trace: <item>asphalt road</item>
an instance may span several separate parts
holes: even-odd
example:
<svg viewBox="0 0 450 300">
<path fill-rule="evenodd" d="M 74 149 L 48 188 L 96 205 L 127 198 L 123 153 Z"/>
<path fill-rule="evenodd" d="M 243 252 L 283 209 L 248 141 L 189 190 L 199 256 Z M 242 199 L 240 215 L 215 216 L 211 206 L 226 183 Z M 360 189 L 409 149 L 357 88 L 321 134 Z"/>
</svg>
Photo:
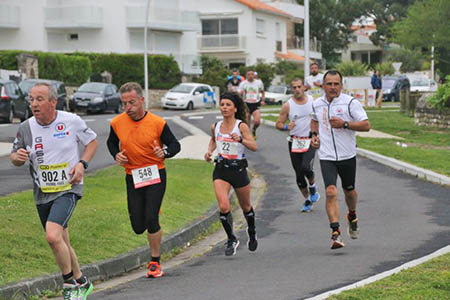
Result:
<svg viewBox="0 0 450 300">
<path fill-rule="evenodd" d="M 358 213 L 361 229 L 360 239 L 352 240 L 344 233 L 345 248 L 338 250 L 330 250 L 330 231 L 325 211 L 323 197 L 309 214 L 300 213 L 301 201 L 288 155 L 285 134 L 269 127 L 261 127 L 258 132 L 259 152 L 247 154 L 250 166 L 267 180 L 267 190 L 256 211 L 259 248 L 253 254 L 246 249 L 246 235 L 244 231 L 239 232 L 241 245 L 236 256 L 224 257 L 224 245 L 219 245 L 209 253 L 178 267 L 168 270 L 164 278 L 153 280 L 143 278 L 123 284 L 111 289 L 92 294 L 88 299 L 265 299 L 304 299 L 340 287 L 393 268 L 413 259 L 423 256 L 450 244 L 450 188 L 434 185 L 359 157 L 357 164 L 357 189 L 359 193 Z M 209 126 L 216 121 L 215 115 L 205 115 L 204 119 L 185 119 L 209 134 Z M 340 191 L 341 223 L 345 232 L 346 228 L 344 216 L 346 211 L 342 193 Z M 320 194 L 325 193 L 319 168 L 316 160 L 317 180 Z"/>
<path fill-rule="evenodd" d="M 116 114 L 99 114 L 97 115 L 80 115 L 86 122 L 88 126 L 96 132 L 99 145 L 96 153 L 90 164 L 89 168 L 87 171 L 88 174 L 94 171 L 115 164 L 106 146 L 106 141 L 108 137 L 110 127 L 109 122 Z M 16 167 L 11 164 L 8 156 L 2 156 L 0 159 L 0 197 L 15 192 L 22 191 L 26 189 L 32 189 L 32 185 L 31 178 L 29 174 L 29 165 L 28 163 L 21 167 Z M 183 113 L 179 111 L 155 111 L 155 113 L 163 117 L 168 117 L 167 123 L 177 138 L 180 139 L 187 136 L 191 134 L 186 130 L 170 120 L 169 118 Z M 19 126 L 18 122 L 11 124 L 0 124 L 0 142 L 7 142 L 12 143 L 15 137 Z"/>
</svg>

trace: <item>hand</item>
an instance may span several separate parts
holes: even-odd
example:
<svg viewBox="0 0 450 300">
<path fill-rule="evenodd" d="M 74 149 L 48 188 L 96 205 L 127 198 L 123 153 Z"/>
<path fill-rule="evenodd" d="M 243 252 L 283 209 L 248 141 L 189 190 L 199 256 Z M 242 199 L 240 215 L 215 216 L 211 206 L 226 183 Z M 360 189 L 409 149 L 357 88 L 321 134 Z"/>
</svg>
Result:
<svg viewBox="0 0 450 300">
<path fill-rule="evenodd" d="M 263 107 L 266 103 L 265 104 L 265 99 L 263 99 L 261 100 L 261 104 Z"/>
<path fill-rule="evenodd" d="M 318 148 L 320 147 L 320 140 L 318 136 L 313 136 L 311 140 L 311 145 L 312 147 L 317 149 Z"/>
<path fill-rule="evenodd" d="M 340 118 L 334 116 L 330 118 L 329 121 L 332 128 L 343 128 L 344 124 L 345 121 Z"/>
<path fill-rule="evenodd" d="M 291 121 L 288 125 L 288 130 L 292 130 L 295 126 L 295 121 Z"/>
<path fill-rule="evenodd" d="M 204 155 L 205 161 L 210 162 L 212 160 L 211 156 L 212 158 L 212 154 L 211 152 L 207 152 L 206 154 L 205 152 L 205 157 Z"/>
<path fill-rule="evenodd" d="M 70 183 L 73 184 L 79 184 L 81 181 L 84 175 L 84 167 L 82 163 L 80 162 L 79 162 L 70 170 L 69 174 L 71 177 Z"/>
<path fill-rule="evenodd" d="M 153 142 L 153 151 L 155 155 L 159 158 L 163 158 L 165 157 L 164 153 L 162 149 L 159 145 L 155 139 Z"/>
<path fill-rule="evenodd" d="M 23 148 L 20 148 L 16 153 L 16 155 L 15 160 L 19 162 L 24 163 L 29 159 L 29 154 L 30 152 Z"/>
<path fill-rule="evenodd" d="M 236 133 L 232 133 L 231 138 L 232 136 L 233 141 L 238 142 L 240 141 L 241 137 Z"/>
<path fill-rule="evenodd" d="M 307 84 L 305 85 L 304 86 L 305 90 L 309 90 L 311 87 L 311 86 Z"/>
<path fill-rule="evenodd" d="M 315 85 L 313 86 L 320 87 L 320 85 L 319 81 L 317 81 L 313 83 Z"/>
<path fill-rule="evenodd" d="M 127 151 L 125 149 L 120 152 L 116 154 L 116 163 L 122 166 L 126 164 L 127 162 L 128 164 L 128 159 L 125 152 Z"/>
</svg>

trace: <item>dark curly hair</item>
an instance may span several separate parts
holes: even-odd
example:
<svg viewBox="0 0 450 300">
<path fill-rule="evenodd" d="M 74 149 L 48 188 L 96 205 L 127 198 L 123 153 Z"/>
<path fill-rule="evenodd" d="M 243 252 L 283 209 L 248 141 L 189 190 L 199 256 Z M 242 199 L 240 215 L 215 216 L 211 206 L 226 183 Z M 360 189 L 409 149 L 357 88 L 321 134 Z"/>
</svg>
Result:
<svg viewBox="0 0 450 300">
<path fill-rule="evenodd" d="M 247 123 L 248 117 L 247 119 L 248 110 L 247 106 L 242 99 L 237 93 L 228 92 L 224 92 L 220 97 L 220 100 L 227 99 L 232 101 L 237 109 L 236 113 L 235 114 L 235 118 Z M 220 103 L 220 101 L 219 100 L 219 105 Z"/>
</svg>

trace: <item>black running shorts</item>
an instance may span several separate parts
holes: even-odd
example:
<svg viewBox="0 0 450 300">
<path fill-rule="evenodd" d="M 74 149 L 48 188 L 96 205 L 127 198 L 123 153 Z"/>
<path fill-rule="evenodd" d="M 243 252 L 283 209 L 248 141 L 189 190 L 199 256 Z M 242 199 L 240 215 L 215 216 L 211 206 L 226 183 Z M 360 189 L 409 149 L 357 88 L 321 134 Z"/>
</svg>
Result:
<svg viewBox="0 0 450 300">
<path fill-rule="evenodd" d="M 159 216 L 160 210 L 166 187 L 166 172 L 164 168 L 159 170 L 161 182 L 159 183 L 135 189 L 132 175 L 126 175 L 127 194 L 128 210 L 131 223 L 133 229 L 136 234 L 141 234 L 147 230 L 150 234 L 160 231 Z"/>
<path fill-rule="evenodd" d="M 332 185 L 336 186 L 337 178 L 338 174 L 341 179 L 342 183 L 342 188 L 346 190 L 350 191 L 355 189 L 356 165 L 356 157 L 346 160 L 340 161 L 336 161 L 320 160 L 321 171 L 325 187 Z"/>
<path fill-rule="evenodd" d="M 64 228 L 67 228 L 68 223 L 76 206 L 77 202 L 80 198 L 79 196 L 73 193 L 67 193 L 48 203 L 42 204 L 37 205 L 37 209 L 42 225 L 45 231 L 47 221 L 50 222 L 56 223 L 60 225 Z"/>
<path fill-rule="evenodd" d="M 218 180 L 218 179 L 223 180 L 229 183 L 234 189 L 243 187 L 247 186 L 250 182 L 247 172 L 246 168 L 244 168 L 240 170 L 231 170 L 227 167 L 221 166 L 216 165 L 214 170 L 213 173 L 213 181 Z"/>
<path fill-rule="evenodd" d="M 260 102 L 254 103 L 247 103 L 246 101 L 247 106 L 249 110 L 250 115 L 251 114 L 255 111 L 259 109 L 260 105 Z"/>
</svg>

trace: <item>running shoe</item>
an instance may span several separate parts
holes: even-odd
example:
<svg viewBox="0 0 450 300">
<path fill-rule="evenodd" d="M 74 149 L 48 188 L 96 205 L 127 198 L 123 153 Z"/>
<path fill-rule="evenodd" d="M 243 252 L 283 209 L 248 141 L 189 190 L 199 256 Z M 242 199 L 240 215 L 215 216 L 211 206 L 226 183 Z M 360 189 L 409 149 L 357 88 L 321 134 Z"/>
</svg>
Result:
<svg viewBox="0 0 450 300">
<path fill-rule="evenodd" d="M 317 192 L 317 188 L 316 191 L 314 194 L 310 194 L 310 201 L 313 203 L 318 202 L 320 198 L 320 194 Z"/>
<path fill-rule="evenodd" d="M 312 208 L 312 202 L 308 199 L 304 202 L 301 212 L 311 212 Z"/>
<path fill-rule="evenodd" d="M 331 237 L 332 242 L 331 245 L 331 249 L 338 249 L 344 247 L 345 245 L 342 240 L 341 236 L 340 231 L 333 231 Z"/>
<path fill-rule="evenodd" d="M 79 285 L 75 283 L 74 284 L 70 283 L 64 283 L 63 286 L 63 299 L 66 300 L 78 300 L 79 292 Z"/>
<path fill-rule="evenodd" d="M 83 284 L 79 285 L 79 289 L 78 300 L 86 300 L 88 295 L 91 293 L 94 287 L 92 283 L 91 283 L 89 279 L 87 279 L 87 281 Z"/>
<path fill-rule="evenodd" d="M 249 227 L 247 227 L 246 233 L 247 231 L 248 239 L 247 246 L 249 250 L 253 252 L 254 251 L 257 249 L 258 243 L 255 229 L 249 229 Z"/>
<path fill-rule="evenodd" d="M 358 222 L 358 218 L 355 217 L 353 220 L 350 220 L 349 215 L 347 215 L 347 221 L 348 225 L 347 232 L 349 236 L 353 239 L 358 239 L 359 235 L 359 229 Z"/>
<path fill-rule="evenodd" d="M 164 271 L 163 273 L 161 266 L 158 262 L 154 261 L 151 261 L 148 266 L 148 270 L 149 269 L 146 275 L 147 278 L 159 278 L 163 276 L 164 275 Z"/>
<path fill-rule="evenodd" d="M 239 240 L 235 239 L 237 240 L 228 240 L 227 243 L 227 247 L 225 251 L 225 255 L 227 256 L 231 256 L 236 254 L 236 251 L 240 243 Z"/>
</svg>

